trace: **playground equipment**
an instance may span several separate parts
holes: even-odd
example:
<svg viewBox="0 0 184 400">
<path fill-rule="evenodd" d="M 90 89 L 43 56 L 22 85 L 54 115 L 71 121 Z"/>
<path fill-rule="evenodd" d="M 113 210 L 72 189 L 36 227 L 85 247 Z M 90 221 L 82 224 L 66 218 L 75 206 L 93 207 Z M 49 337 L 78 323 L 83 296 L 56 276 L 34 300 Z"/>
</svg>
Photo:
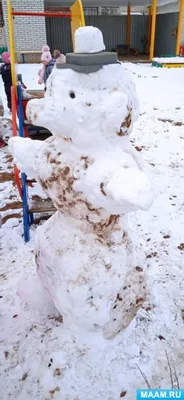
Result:
<svg viewBox="0 0 184 400">
<path fill-rule="evenodd" d="M 71 28 L 74 47 L 74 34 L 76 29 L 85 25 L 84 15 L 81 0 L 76 0 L 70 9 L 70 13 L 52 12 L 33 12 L 15 11 L 12 7 L 11 0 L 7 0 L 8 12 L 9 37 L 10 43 L 11 64 L 12 82 L 13 85 L 11 89 L 12 105 L 12 121 L 13 135 L 16 136 L 18 131 L 19 136 L 24 137 L 30 137 L 34 130 L 41 140 L 42 140 L 49 136 L 49 132 L 41 127 L 35 127 L 26 122 L 26 115 L 25 111 L 28 100 L 23 99 L 21 86 L 18 81 L 16 67 L 16 50 L 14 40 L 14 35 L 13 18 L 20 16 L 54 17 L 67 18 L 71 18 Z M 21 175 L 16 165 L 14 165 L 14 179 L 21 197 L 23 206 L 23 215 L 24 237 L 25 242 L 28 242 L 30 238 L 30 227 L 34 220 L 34 213 L 46 213 L 54 211 L 55 209 L 51 202 L 43 202 L 39 204 L 29 206 L 28 195 L 28 187 L 33 185 L 33 181 L 28 181 L 27 177 L 23 172 Z M 44 96 L 44 91 L 32 91 L 31 93 L 33 97 Z M 18 118 L 18 130 L 17 127 L 17 116 Z"/>
<path fill-rule="evenodd" d="M 45 201 L 35 202 L 29 204 L 28 193 L 28 188 L 34 185 L 34 180 L 28 180 L 26 174 L 20 173 L 16 165 L 14 165 L 14 176 L 15 182 L 22 200 L 23 212 L 23 216 L 24 238 L 25 242 L 28 242 L 30 238 L 30 227 L 34 222 L 34 213 L 49 213 L 55 210 L 55 209 L 50 200 Z M 12 86 L 11 90 L 12 104 L 12 118 L 13 136 L 17 136 L 17 128 L 16 119 L 17 115 L 19 124 L 18 129 L 18 133 L 20 137 L 30 137 L 34 139 L 35 135 L 37 139 L 42 140 L 49 136 L 49 132 L 41 127 L 34 126 L 25 121 L 25 111 L 28 100 L 23 99 L 21 85 L 17 85 L 16 89 Z M 44 91 L 39 91 L 39 97 L 44 97 Z M 34 94 L 34 92 L 28 92 L 30 93 Z M 35 94 L 38 95 L 38 91 Z"/>
</svg>

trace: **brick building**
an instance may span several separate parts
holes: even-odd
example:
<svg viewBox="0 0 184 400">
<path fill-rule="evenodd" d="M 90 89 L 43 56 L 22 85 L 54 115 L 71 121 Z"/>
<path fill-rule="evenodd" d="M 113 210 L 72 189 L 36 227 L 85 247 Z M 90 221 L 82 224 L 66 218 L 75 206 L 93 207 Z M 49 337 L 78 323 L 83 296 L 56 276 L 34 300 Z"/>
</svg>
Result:
<svg viewBox="0 0 184 400">
<path fill-rule="evenodd" d="M 18 52 L 25 50 L 41 51 L 42 46 L 47 43 L 46 32 L 45 17 L 25 17 L 21 17 L 15 18 L 14 23 L 14 28 L 16 48 Z M 15 7 L 16 11 L 31 11 L 44 12 L 44 0 L 12 0 L 12 6 Z M 2 0 L 3 15 L 5 26 L 5 30 L 7 45 L 8 47 L 9 40 L 8 29 L 7 6 L 7 0 Z M 29 55 L 29 61 L 36 61 L 40 59 L 40 54 Z"/>
</svg>

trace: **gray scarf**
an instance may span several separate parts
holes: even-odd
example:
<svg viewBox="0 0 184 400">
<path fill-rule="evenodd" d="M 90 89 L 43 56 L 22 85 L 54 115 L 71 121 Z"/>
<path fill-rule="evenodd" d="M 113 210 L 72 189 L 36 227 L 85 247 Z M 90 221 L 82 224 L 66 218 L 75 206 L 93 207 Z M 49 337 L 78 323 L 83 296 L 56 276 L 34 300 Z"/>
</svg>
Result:
<svg viewBox="0 0 184 400">
<path fill-rule="evenodd" d="M 120 63 L 117 58 L 117 54 L 112 52 L 99 52 L 101 53 L 84 54 L 70 53 L 66 54 L 66 62 L 65 64 L 61 64 L 57 63 L 56 66 L 57 69 L 71 69 L 76 72 L 87 74 L 96 72 L 100 70 L 103 66 L 113 64 L 120 64 Z"/>
</svg>

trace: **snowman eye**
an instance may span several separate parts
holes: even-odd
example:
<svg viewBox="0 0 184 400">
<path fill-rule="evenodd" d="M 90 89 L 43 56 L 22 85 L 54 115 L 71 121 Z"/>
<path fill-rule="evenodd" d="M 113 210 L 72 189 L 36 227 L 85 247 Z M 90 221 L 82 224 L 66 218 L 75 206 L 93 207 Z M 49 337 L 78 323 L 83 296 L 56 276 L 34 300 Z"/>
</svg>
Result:
<svg viewBox="0 0 184 400">
<path fill-rule="evenodd" d="M 74 91 L 71 91 L 69 94 L 72 99 L 74 99 L 76 96 Z"/>
</svg>

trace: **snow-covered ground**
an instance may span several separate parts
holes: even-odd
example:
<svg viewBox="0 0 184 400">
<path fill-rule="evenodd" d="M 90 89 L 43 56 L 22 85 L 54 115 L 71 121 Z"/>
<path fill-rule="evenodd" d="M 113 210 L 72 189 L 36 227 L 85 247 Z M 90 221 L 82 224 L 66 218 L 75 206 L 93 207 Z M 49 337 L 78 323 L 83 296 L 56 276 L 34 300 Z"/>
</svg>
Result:
<svg viewBox="0 0 184 400">
<path fill-rule="evenodd" d="M 181 57 L 178 56 L 174 57 L 167 57 L 153 58 L 152 62 L 153 61 L 161 64 L 163 63 L 164 65 L 164 63 L 171 64 L 178 64 L 176 63 L 183 64 L 184 62 L 184 57 Z"/>
<path fill-rule="evenodd" d="M 132 143 L 142 155 L 147 164 L 155 192 L 155 202 L 148 212 L 131 214 L 129 220 L 132 229 L 136 231 L 146 255 L 145 267 L 148 275 L 148 301 L 131 325 L 101 351 L 102 342 L 95 344 L 94 348 L 89 350 L 87 340 L 78 337 L 78 350 L 63 334 L 62 320 L 52 306 L 36 276 L 34 261 L 34 241 L 36 226 L 31 229 L 31 240 L 27 245 L 23 243 L 20 200 L 12 180 L 12 170 L 11 159 L 7 149 L 0 149 L 0 208 L 3 218 L 16 213 L 16 218 L 9 219 L 0 230 L 0 276 L 1 282 L 0 305 L 0 344 L 1 348 L 0 359 L 0 391 L 2 400 L 44 400 L 48 399 L 63 400 L 117 400 L 122 397 L 128 400 L 135 400 L 135 389 L 147 386 L 138 368 L 145 373 L 151 387 L 171 388 L 171 380 L 166 351 L 170 360 L 172 370 L 176 369 L 180 387 L 184 387 L 184 281 L 183 277 L 184 267 L 184 191 L 183 187 L 184 175 L 184 69 L 159 69 L 144 65 L 125 64 L 135 79 L 141 106 L 140 117 L 133 132 Z M 38 89 L 37 78 L 38 65 L 21 65 L 20 69 L 25 83 L 31 89 Z M 16 202 L 16 208 L 11 209 L 6 206 Z M 0 82 L 0 92 L 4 94 L 2 82 Z"/>
</svg>

